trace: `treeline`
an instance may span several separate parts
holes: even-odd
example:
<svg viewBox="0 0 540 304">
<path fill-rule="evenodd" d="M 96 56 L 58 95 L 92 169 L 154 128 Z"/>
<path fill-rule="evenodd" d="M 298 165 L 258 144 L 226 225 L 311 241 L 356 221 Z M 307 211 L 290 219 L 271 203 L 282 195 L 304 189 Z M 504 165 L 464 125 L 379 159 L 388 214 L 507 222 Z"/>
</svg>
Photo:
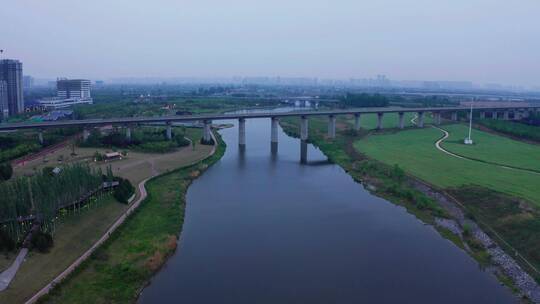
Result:
<svg viewBox="0 0 540 304">
<path fill-rule="evenodd" d="M 75 164 L 63 168 L 57 175 L 49 170 L 44 170 L 31 177 L 21 177 L 0 184 L 0 220 L 2 231 L 14 240 L 19 241 L 31 227 L 31 223 L 36 220 L 41 223 L 42 231 L 52 231 L 54 219 L 58 210 L 80 201 L 90 193 L 97 191 L 102 185 L 103 179 L 101 171 L 92 169 L 86 164 Z"/>
<path fill-rule="evenodd" d="M 515 136 L 526 139 L 540 142 L 540 126 L 530 125 L 518 122 L 501 120 L 487 119 L 483 120 L 478 120 L 477 122 L 482 125 L 496 131 L 510 135 Z"/>
<path fill-rule="evenodd" d="M 180 131 L 175 128 L 172 133 L 172 140 L 167 140 L 166 135 L 166 130 L 163 128 L 153 129 L 155 128 L 140 128 L 132 131 L 130 142 L 126 137 L 125 131 L 116 130 L 108 134 L 104 135 L 98 130 L 94 129 L 90 134 L 87 140 L 79 143 L 80 146 L 85 147 L 119 148 L 129 148 L 145 152 L 165 153 L 173 151 L 177 148 L 187 146 L 191 143 L 184 136 L 185 132 Z"/>
<path fill-rule="evenodd" d="M 340 99 L 341 103 L 346 106 L 351 107 L 385 107 L 389 105 L 389 99 L 383 95 L 377 94 L 369 94 L 365 93 L 359 94 L 354 94 L 348 93 Z"/>
</svg>

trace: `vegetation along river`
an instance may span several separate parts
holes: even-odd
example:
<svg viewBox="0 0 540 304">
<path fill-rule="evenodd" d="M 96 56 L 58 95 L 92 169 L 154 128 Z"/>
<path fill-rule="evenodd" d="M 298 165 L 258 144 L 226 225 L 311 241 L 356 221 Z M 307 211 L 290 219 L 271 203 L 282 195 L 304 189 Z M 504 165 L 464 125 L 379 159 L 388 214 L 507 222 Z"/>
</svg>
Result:
<svg viewBox="0 0 540 304">
<path fill-rule="evenodd" d="M 463 251 L 439 235 L 431 226 L 425 225 L 403 208 L 372 195 L 338 166 L 327 162 L 326 157 L 314 146 L 308 145 L 307 164 L 300 164 L 300 140 L 288 136 L 279 129 L 279 145 L 277 154 L 271 153 L 270 119 L 253 119 L 246 122 L 247 147 L 243 152 L 238 148 L 237 127 L 220 131 L 228 147 L 224 157 L 192 184 L 188 191 L 186 216 L 177 251 L 141 294 L 138 303 L 457 303 L 515 303 L 516 299 L 507 288 L 500 285 L 494 276 L 480 269 L 477 263 Z"/>
</svg>

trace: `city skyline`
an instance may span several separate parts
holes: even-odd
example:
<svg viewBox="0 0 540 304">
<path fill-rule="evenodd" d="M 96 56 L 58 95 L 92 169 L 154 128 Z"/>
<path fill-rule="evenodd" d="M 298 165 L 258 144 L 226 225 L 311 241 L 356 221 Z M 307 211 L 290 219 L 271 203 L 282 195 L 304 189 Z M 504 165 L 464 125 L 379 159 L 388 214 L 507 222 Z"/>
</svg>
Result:
<svg viewBox="0 0 540 304">
<path fill-rule="evenodd" d="M 540 7 L 539 2 L 529 1 L 512 4 L 501 1 L 454 2 L 443 4 L 417 0 L 406 4 L 389 0 L 378 3 L 361 3 L 342 1 L 337 6 L 325 1 L 272 2 L 252 3 L 240 0 L 228 5 L 212 1 L 178 3 L 171 1 L 132 4 L 124 1 L 112 3 L 97 1 L 91 6 L 57 0 L 48 2 L 32 1 L 4 4 L 0 16 L 8 24 L 32 19 L 20 27 L 1 27 L 0 33 L 4 39 L 1 48 L 7 50 L 1 58 L 16 58 L 25 63 L 26 73 L 37 78 L 54 78 L 58 77 L 104 79 L 123 77 L 220 77 L 273 75 L 285 77 L 308 77 L 346 79 L 353 78 L 369 78 L 381 73 L 398 80 L 471 81 L 477 83 L 498 83 L 512 85 L 538 86 L 540 82 L 540 63 L 536 59 L 540 49 L 538 38 L 540 25 L 534 15 Z M 72 10 L 84 10 L 85 14 L 65 14 Z M 37 18 L 43 14 L 49 18 Z"/>
</svg>

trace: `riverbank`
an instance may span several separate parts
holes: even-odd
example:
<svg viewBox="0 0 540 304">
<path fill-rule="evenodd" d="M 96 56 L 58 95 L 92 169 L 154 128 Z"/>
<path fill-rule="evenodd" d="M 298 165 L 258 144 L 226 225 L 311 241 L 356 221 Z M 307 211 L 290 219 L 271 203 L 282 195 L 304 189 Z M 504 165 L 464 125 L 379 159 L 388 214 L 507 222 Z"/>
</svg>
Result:
<svg viewBox="0 0 540 304">
<path fill-rule="evenodd" d="M 148 196 L 137 210 L 131 214 L 123 225 L 117 229 L 101 247 L 70 276 L 39 301 L 39 303 L 120 303 L 133 302 L 145 285 L 151 278 L 165 263 L 168 257 L 174 253 L 183 223 L 185 207 L 185 194 L 191 182 L 195 179 L 211 165 L 220 159 L 225 150 L 225 143 L 220 139 L 214 154 L 196 164 L 174 170 L 154 178 L 147 182 L 147 190 Z"/>
<path fill-rule="evenodd" d="M 433 225 L 442 236 L 452 241 L 459 247 L 466 251 L 479 262 L 482 267 L 487 267 L 504 283 L 510 287 L 518 294 L 527 294 L 532 298 L 537 299 L 538 288 L 534 281 L 515 263 L 500 264 L 502 260 L 513 260 L 507 254 L 502 258 L 493 256 L 493 241 L 486 242 L 478 239 L 478 235 L 489 237 L 469 219 L 465 219 L 464 213 L 455 203 L 452 199 L 445 199 L 444 193 L 432 188 L 430 184 L 423 183 L 397 165 L 389 165 L 375 160 L 369 157 L 355 149 L 354 142 L 360 138 L 368 136 L 369 132 L 362 129 L 359 133 L 350 130 L 350 126 L 343 122 L 338 122 L 339 135 L 335 139 L 331 140 L 326 137 L 326 120 L 309 119 L 310 131 L 309 141 L 319 147 L 328 158 L 342 167 L 357 181 L 361 183 L 373 193 L 405 208 L 425 223 Z M 290 135 L 297 136 L 299 124 L 293 119 L 285 119 L 280 122 L 284 130 Z M 394 134 L 396 130 L 383 130 L 384 134 Z M 498 263 L 499 267 L 491 267 L 494 263 Z M 466 227 L 465 232 L 462 225 Z"/>
</svg>

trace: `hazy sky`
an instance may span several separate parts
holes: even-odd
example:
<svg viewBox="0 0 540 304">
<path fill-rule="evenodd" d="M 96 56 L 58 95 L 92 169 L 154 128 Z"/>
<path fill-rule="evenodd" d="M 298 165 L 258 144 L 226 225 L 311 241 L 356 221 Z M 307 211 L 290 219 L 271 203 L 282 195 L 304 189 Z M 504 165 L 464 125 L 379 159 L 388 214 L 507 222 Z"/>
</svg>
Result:
<svg viewBox="0 0 540 304">
<path fill-rule="evenodd" d="M 172 77 L 257 76 L 311 76 L 323 78 L 361 78 L 384 74 L 393 79 L 469 80 L 477 82 L 494 82 L 540 86 L 540 0 L 374 0 L 370 1 L 352 0 L 272 0 L 187 0 L 182 1 L 164 0 L 143 1 L 129 0 L 2 0 L 0 7 L 0 48 L 6 50 L 3 56 L 23 60 L 25 73 L 38 77 L 83 77 L 93 79 L 132 76 Z"/>
</svg>

